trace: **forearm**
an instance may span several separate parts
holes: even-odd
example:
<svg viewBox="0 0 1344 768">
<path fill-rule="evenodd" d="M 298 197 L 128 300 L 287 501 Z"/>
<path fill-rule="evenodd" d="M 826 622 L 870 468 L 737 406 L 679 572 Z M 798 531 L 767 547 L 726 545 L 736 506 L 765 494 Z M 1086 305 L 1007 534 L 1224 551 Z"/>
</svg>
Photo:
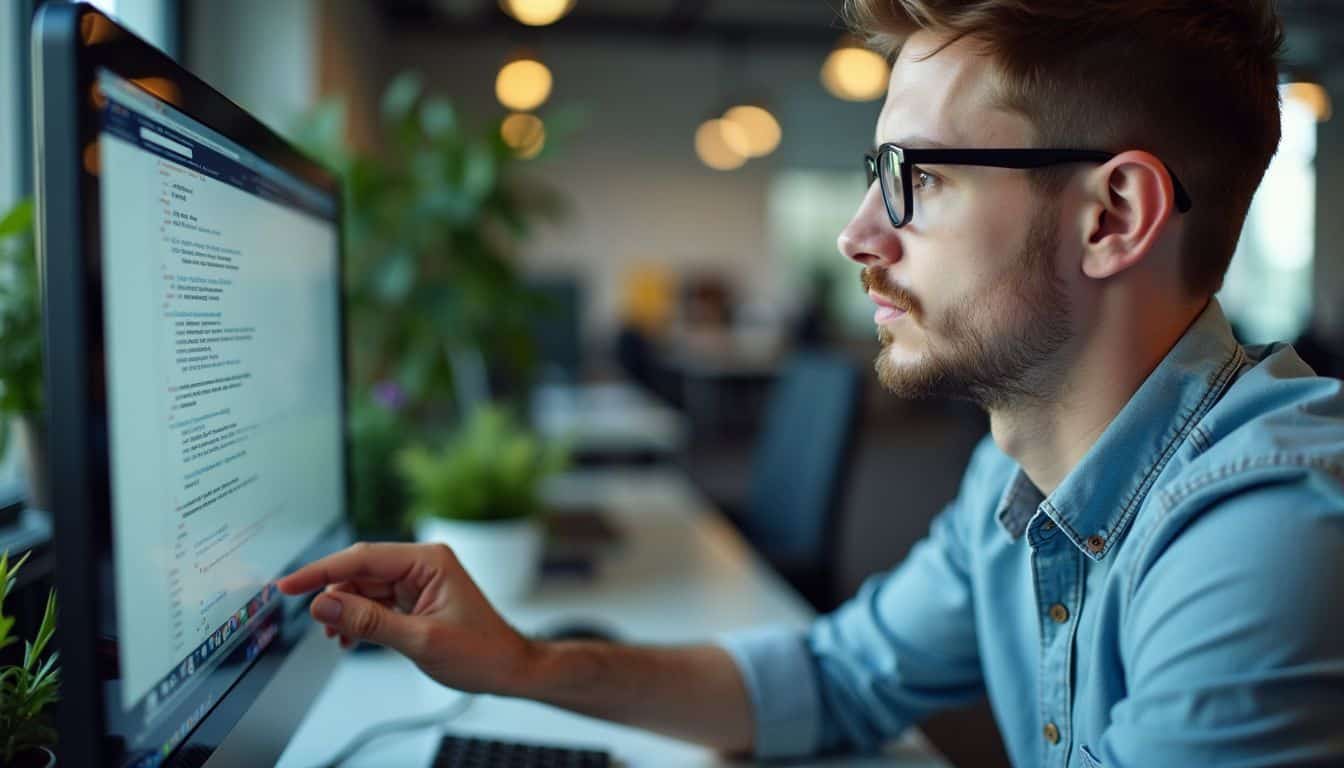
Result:
<svg viewBox="0 0 1344 768">
<path fill-rule="evenodd" d="M 754 725 L 750 698 L 734 662 L 724 650 L 715 646 L 654 648 L 592 642 L 533 643 L 530 663 L 509 694 L 532 699 L 594 717 L 630 725 L 708 746 L 727 753 L 743 753 L 752 749 Z"/>
</svg>

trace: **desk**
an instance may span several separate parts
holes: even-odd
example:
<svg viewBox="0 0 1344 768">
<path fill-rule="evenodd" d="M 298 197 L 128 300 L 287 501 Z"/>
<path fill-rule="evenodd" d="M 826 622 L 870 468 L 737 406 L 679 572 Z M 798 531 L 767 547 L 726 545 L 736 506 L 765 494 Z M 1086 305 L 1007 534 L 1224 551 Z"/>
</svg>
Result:
<svg viewBox="0 0 1344 768">
<path fill-rule="evenodd" d="M 545 581 L 526 602 L 500 611 L 520 630 L 534 633 L 560 620 L 582 618 L 608 624 L 631 643 L 674 643 L 703 641 L 725 631 L 768 623 L 805 626 L 813 616 L 811 609 L 755 556 L 731 527 L 717 515 L 676 471 L 623 469 L 569 474 L 551 485 L 547 494 L 558 503 L 596 503 L 608 509 L 624 537 L 621 546 L 592 581 Z M 281 768 L 306 768 L 329 756 L 369 723 L 428 713 L 449 706 L 460 695 L 429 680 L 404 659 L 388 652 L 347 654 L 280 760 Z M 606 723 L 527 701 L 480 696 L 469 710 L 450 725 L 454 732 L 557 744 L 603 747 L 629 768 L 731 765 L 704 748 L 614 724 Z M 344 764 L 350 766 L 427 766 L 438 736 L 428 729 L 375 741 Z M 841 758 L 812 763 L 819 766 L 946 766 L 914 730 L 882 758 Z"/>
<path fill-rule="evenodd" d="M 634 384 L 619 382 L 571 386 L 554 385 L 539 387 L 533 395 L 531 406 L 533 423 L 544 437 L 566 442 L 576 456 L 592 460 L 632 457 L 665 458 L 678 454 L 685 447 L 686 431 L 683 416 Z"/>
</svg>

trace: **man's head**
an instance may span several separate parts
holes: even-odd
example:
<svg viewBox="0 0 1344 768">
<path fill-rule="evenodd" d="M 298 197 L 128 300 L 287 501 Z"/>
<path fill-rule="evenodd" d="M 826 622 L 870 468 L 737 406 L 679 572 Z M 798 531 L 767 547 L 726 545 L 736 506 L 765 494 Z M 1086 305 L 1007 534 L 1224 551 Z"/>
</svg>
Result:
<svg viewBox="0 0 1344 768">
<path fill-rule="evenodd" d="M 1269 0 L 846 0 L 851 23 L 894 59 L 891 86 L 877 129 L 877 140 L 911 147 L 1091 149 L 1116 153 L 1109 161 L 1065 164 L 1037 170 L 930 164 L 912 173 L 914 209 L 910 222 L 897 230 L 887 216 L 878 183 L 839 240 L 842 252 L 864 265 L 864 283 L 876 300 L 911 310 L 907 316 L 879 310 L 879 375 L 890 388 L 905 395 L 940 394 L 969 397 L 991 408 L 1032 397 L 1048 397 L 1098 322 L 1154 301 L 1171 305 L 1201 302 L 1220 287 L 1250 202 L 1280 138 L 1276 58 L 1283 36 Z M 1185 214 L 1175 210 L 1177 178 L 1194 204 Z"/>
</svg>

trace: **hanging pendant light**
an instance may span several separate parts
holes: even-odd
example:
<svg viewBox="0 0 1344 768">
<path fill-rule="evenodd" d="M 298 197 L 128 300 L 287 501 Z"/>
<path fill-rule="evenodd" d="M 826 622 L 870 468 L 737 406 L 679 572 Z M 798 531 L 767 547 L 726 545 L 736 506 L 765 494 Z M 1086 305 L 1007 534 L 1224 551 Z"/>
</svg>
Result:
<svg viewBox="0 0 1344 768">
<path fill-rule="evenodd" d="M 544 121 L 535 115 L 523 113 L 514 113 L 503 119 L 500 128 L 500 133 L 505 144 L 511 148 L 519 158 L 526 159 L 534 158 L 545 148 L 546 134 Z"/>
<path fill-rule="evenodd" d="M 525 55 L 515 58 L 504 65 L 497 76 L 495 87 L 497 99 L 507 108 L 517 112 L 528 112 L 534 110 L 546 102 L 550 95 L 553 87 L 553 77 L 550 71 L 542 62 L 531 56 Z"/>
<path fill-rule="evenodd" d="M 695 136 L 695 150 L 701 161 L 707 166 L 715 170 L 725 171 L 734 170 L 745 164 L 747 157 L 744 150 L 750 144 L 745 132 L 738 124 L 719 118 L 704 121 L 697 130 Z"/>
<path fill-rule="evenodd" d="M 844 38 L 828 56 L 821 70 L 821 80 L 825 88 L 835 97 L 843 100 L 859 102 L 876 100 L 884 95 L 887 87 L 890 70 L 886 60 L 880 55 L 864 47 L 851 38 Z"/>
<path fill-rule="evenodd" d="M 782 130 L 778 121 L 766 108 L 756 105 L 745 104 L 732 107 L 725 112 L 723 119 L 739 126 L 747 139 L 743 147 L 743 154 L 749 158 L 758 158 L 767 156 L 777 149 L 782 139 Z"/>
<path fill-rule="evenodd" d="M 521 23 L 530 26 L 545 26 L 554 23 L 565 16 L 574 7 L 574 0 L 500 0 L 500 7 L 506 13 Z"/>
</svg>

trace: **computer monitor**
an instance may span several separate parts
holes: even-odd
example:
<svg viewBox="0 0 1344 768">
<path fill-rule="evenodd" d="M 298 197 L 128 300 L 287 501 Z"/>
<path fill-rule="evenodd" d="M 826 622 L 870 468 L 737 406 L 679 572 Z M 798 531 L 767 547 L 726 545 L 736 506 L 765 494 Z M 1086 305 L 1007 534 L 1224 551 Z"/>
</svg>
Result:
<svg viewBox="0 0 1344 768">
<path fill-rule="evenodd" d="M 303 602 L 279 596 L 272 582 L 297 565 L 345 546 L 347 485 L 339 187 L 337 181 L 223 96 L 96 10 L 85 5 L 47 4 L 35 22 L 33 44 L 40 260 L 44 297 L 50 459 L 60 611 L 58 644 L 64 680 L 57 715 L 62 766 L 271 765 L 334 665 L 336 648 L 307 617 Z"/>
</svg>

